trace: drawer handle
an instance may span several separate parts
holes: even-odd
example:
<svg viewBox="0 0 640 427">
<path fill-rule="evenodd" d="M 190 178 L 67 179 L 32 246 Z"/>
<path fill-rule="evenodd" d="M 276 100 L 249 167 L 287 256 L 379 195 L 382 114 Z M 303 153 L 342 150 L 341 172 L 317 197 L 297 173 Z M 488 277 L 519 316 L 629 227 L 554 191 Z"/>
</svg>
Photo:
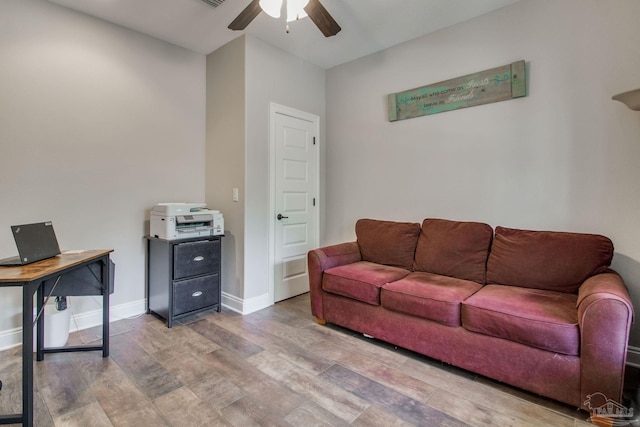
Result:
<svg viewBox="0 0 640 427">
<path fill-rule="evenodd" d="M 193 260 L 197 262 L 199 262 L 204 260 L 204 257 L 202 256 L 196 256 Z"/>
<path fill-rule="evenodd" d="M 198 297 L 202 295 L 204 293 L 201 291 L 194 291 L 196 292 L 192 293 L 192 297 Z"/>
</svg>

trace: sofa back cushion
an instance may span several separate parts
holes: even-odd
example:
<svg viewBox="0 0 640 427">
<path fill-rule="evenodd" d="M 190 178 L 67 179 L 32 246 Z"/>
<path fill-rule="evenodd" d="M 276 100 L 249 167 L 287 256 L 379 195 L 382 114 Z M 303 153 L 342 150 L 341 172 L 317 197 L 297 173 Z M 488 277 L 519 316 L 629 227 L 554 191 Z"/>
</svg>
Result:
<svg viewBox="0 0 640 427">
<path fill-rule="evenodd" d="M 495 234 L 487 266 L 487 282 L 506 285 L 574 293 L 588 277 L 604 272 L 610 264 L 613 256 L 613 245 L 610 239 L 600 235 L 564 232 L 533 231 L 496 227 Z"/>
<path fill-rule="evenodd" d="M 420 224 L 416 223 L 385 221 L 370 219 L 361 219 L 357 221 L 355 228 L 357 239 L 363 260 L 381 264 L 409 269 L 412 267 L 415 250 L 420 230 Z"/>
<path fill-rule="evenodd" d="M 415 254 L 414 270 L 427 272 L 476 282 L 480 284 L 485 284 L 486 278 L 486 264 L 494 230 L 487 224 L 475 222 L 462 222 L 439 219 L 424 219 Z"/>
</svg>

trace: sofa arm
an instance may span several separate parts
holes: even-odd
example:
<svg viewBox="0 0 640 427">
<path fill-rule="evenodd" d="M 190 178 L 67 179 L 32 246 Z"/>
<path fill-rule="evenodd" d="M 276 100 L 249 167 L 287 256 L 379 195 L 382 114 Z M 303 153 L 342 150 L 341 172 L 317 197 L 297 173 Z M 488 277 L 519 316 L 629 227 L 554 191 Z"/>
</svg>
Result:
<svg viewBox="0 0 640 427">
<path fill-rule="evenodd" d="M 581 398 L 584 402 L 583 407 L 587 404 L 587 396 L 598 392 L 615 401 L 622 402 L 622 394 L 627 348 L 631 324 L 633 319 L 633 307 L 627 290 L 621 277 L 611 269 L 606 272 L 590 277 L 579 288 L 577 304 L 578 310 L 578 320 L 581 338 Z"/>
<path fill-rule="evenodd" d="M 362 259 L 360 251 L 357 242 L 349 242 L 312 250 L 308 252 L 308 268 L 310 292 L 312 314 L 317 318 L 319 323 L 323 322 L 322 284 L 323 272 L 327 269 L 356 262 Z"/>
</svg>

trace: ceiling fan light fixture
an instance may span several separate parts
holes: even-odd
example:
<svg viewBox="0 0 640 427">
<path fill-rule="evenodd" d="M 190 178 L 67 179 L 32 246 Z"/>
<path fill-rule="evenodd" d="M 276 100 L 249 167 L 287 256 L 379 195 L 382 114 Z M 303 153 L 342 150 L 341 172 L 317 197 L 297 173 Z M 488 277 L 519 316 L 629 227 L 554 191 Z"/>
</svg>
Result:
<svg viewBox="0 0 640 427">
<path fill-rule="evenodd" d="M 320 0 L 286 0 L 287 6 L 287 22 L 308 16 L 318 29 L 322 32 L 325 37 L 330 37 L 339 33 L 341 28 L 330 14 L 322 5 Z M 252 0 L 239 15 L 229 24 L 228 28 L 235 31 L 245 30 L 248 25 L 263 11 L 271 16 L 275 18 L 280 18 L 282 6 L 285 0 Z M 212 1 L 225 1 L 223 0 L 209 0 Z M 289 31 L 287 23 L 287 33 Z"/>
<path fill-rule="evenodd" d="M 270 16 L 274 18 L 280 18 L 283 0 L 259 0 L 259 4 L 262 10 Z"/>
<path fill-rule="evenodd" d="M 310 1 L 308 0 L 287 0 L 287 22 L 289 22 L 307 17 L 308 16 L 304 9 Z"/>
</svg>

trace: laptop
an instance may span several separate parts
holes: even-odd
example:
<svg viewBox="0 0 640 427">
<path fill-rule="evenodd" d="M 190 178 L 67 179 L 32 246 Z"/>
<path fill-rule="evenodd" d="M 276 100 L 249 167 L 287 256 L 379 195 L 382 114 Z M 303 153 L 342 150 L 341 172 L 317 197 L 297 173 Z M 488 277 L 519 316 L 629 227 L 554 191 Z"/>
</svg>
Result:
<svg viewBox="0 0 640 427">
<path fill-rule="evenodd" d="M 60 250 L 51 220 L 46 222 L 11 226 L 12 233 L 18 250 L 18 256 L 7 258 L 0 260 L 0 266 L 15 266 L 26 265 L 34 262 L 53 257 L 60 254 Z"/>
</svg>

